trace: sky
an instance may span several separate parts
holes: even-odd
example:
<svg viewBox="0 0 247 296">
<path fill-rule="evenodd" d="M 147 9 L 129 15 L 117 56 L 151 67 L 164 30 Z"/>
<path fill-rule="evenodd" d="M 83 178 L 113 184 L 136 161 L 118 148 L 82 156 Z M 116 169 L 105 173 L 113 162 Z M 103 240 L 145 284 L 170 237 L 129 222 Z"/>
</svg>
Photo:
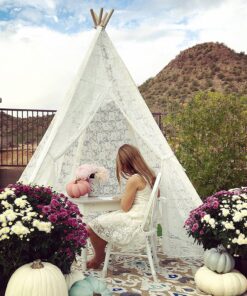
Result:
<svg viewBox="0 0 247 296">
<path fill-rule="evenodd" d="M 247 0 L 241 0 L 109 0 L 95 1 L 75 0 L 0 0 L 0 97 L 2 101 L 0 107 L 7 108 L 57 109 L 62 103 L 89 46 L 95 32 L 89 10 L 93 8 L 98 13 L 101 6 L 107 11 L 114 8 L 114 13 L 106 29 L 111 39 L 137 85 L 154 76 L 183 50 L 199 43 L 215 41 L 221 42 L 238 52 L 247 52 Z"/>
</svg>

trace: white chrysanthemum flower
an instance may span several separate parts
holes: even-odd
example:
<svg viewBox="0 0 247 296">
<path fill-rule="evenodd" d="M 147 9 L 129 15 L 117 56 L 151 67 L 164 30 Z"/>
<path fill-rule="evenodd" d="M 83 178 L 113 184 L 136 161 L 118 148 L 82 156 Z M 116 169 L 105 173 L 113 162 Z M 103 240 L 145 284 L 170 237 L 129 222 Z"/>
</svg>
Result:
<svg viewBox="0 0 247 296">
<path fill-rule="evenodd" d="M 240 230 L 237 229 L 236 232 L 236 234 L 240 234 Z"/>
<path fill-rule="evenodd" d="M 243 217 L 247 217 L 247 210 L 245 209 L 241 211 L 242 218 Z"/>
<path fill-rule="evenodd" d="M 205 216 L 203 217 L 204 221 L 208 222 L 210 220 L 211 216 L 209 214 L 205 214 L 207 215 L 203 215 Z"/>
<path fill-rule="evenodd" d="M 2 200 L 1 203 L 2 204 L 4 208 L 9 209 L 9 208 L 12 209 L 13 207 L 11 204 L 4 200 Z"/>
<path fill-rule="evenodd" d="M 10 228 L 8 227 L 4 227 L 0 229 L 0 235 L 4 234 L 8 234 L 10 232 Z"/>
<path fill-rule="evenodd" d="M 238 222 L 242 220 L 242 217 L 241 212 L 239 212 L 235 211 L 233 218 L 234 223 L 235 222 Z"/>
<path fill-rule="evenodd" d="M 10 239 L 8 238 L 10 237 L 5 234 L 0 237 L 0 241 L 7 239 Z"/>
<path fill-rule="evenodd" d="M 222 223 L 226 229 L 235 229 L 235 227 L 232 221 L 228 222 L 223 221 Z"/>
<path fill-rule="evenodd" d="M 2 223 L 6 223 L 6 221 L 7 223 L 6 218 L 4 214 L 0 214 L 0 222 Z"/>
<path fill-rule="evenodd" d="M 215 225 L 215 219 L 212 218 L 207 222 L 211 225 Z"/>
<path fill-rule="evenodd" d="M 13 190 L 9 188 L 5 188 L 5 194 L 9 195 L 13 195 L 14 193 L 14 191 Z"/>
<path fill-rule="evenodd" d="M 38 215 L 36 212 L 28 212 L 27 215 L 29 217 L 34 217 Z"/>
<path fill-rule="evenodd" d="M 17 217 L 16 213 L 11 209 L 7 210 L 3 213 L 8 221 L 14 221 Z"/>
<path fill-rule="evenodd" d="M 30 233 L 29 229 L 22 224 L 21 221 L 17 221 L 11 228 L 11 231 L 17 235 L 21 237 L 24 235 L 28 235 L 26 234 Z"/>
<path fill-rule="evenodd" d="M 31 221 L 32 219 L 32 217 L 24 216 L 20 219 L 22 219 L 22 221 Z"/>
<path fill-rule="evenodd" d="M 229 209 L 227 209 L 223 208 L 222 210 L 221 208 L 221 211 L 224 217 L 228 216 L 230 212 Z"/>
<path fill-rule="evenodd" d="M 21 208 L 21 209 L 25 208 L 28 203 L 28 202 L 20 197 L 21 198 L 16 198 L 14 201 L 14 202 L 16 205 L 17 206 Z"/>
<path fill-rule="evenodd" d="M 240 233 L 237 240 L 237 244 L 239 245 L 243 245 L 247 244 L 247 239 L 244 234 Z"/>
<path fill-rule="evenodd" d="M 4 200 L 7 199 L 8 196 L 9 195 L 4 192 L 3 191 L 0 195 L 0 200 Z"/>
<path fill-rule="evenodd" d="M 51 226 L 52 226 L 51 222 L 45 222 L 37 220 L 34 220 L 33 222 L 33 226 L 37 228 L 39 231 L 43 231 L 47 233 L 50 233 L 51 231 Z"/>
</svg>

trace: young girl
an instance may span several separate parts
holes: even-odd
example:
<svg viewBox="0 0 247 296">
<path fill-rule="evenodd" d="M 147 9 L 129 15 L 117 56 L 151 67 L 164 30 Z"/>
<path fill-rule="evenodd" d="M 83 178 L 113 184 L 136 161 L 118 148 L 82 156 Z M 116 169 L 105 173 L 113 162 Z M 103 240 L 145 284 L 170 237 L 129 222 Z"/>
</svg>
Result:
<svg viewBox="0 0 247 296">
<path fill-rule="evenodd" d="M 148 166 L 137 148 L 127 144 L 125 144 L 119 148 L 116 160 L 116 173 L 119 184 L 121 184 L 121 177 L 127 179 L 125 190 L 121 197 L 121 210 L 101 215 L 90 222 L 88 228 L 89 235 L 94 251 L 94 256 L 87 264 L 87 268 L 99 268 L 100 264 L 104 261 L 105 255 L 105 247 L 108 242 L 112 243 L 127 249 L 136 248 L 145 246 L 145 237 L 143 232 L 141 231 L 140 226 L 143 221 L 145 210 L 147 204 L 156 178 L 154 173 Z"/>
</svg>

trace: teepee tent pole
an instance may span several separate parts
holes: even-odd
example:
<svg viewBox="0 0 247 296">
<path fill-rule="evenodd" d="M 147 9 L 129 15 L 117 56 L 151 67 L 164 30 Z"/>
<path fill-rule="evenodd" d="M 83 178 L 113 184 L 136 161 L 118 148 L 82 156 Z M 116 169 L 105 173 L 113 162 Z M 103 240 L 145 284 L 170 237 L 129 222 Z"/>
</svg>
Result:
<svg viewBox="0 0 247 296">
<path fill-rule="evenodd" d="M 100 11 L 98 21 L 98 25 L 100 25 L 102 20 L 103 12 L 103 8 L 101 8 Z"/>
<path fill-rule="evenodd" d="M 114 11 L 114 9 L 112 9 L 106 19 L 103 24 L 104 27 L 106 27 Z"/>
<path fill-rule="evenodd" d="M 94 13 L 93 9 L 90 9 L 90 11 L 94 24 L 96 28 L 97 26 L 97 22 L 96 17 Z"/>
<path fill-rule="evenodd" d="M 106 19 L 108 15 L 108 13 L 105 13 L 105 14 L 102 19 L 100 26 L 104 27 L 104 24 Z"/>
<path fill-rule="evenodd" d="M 93 10 L 96 21 L 98 27 L 99 22 L 99 18 L 96 12 L 94 11 Z"/>
</svg>

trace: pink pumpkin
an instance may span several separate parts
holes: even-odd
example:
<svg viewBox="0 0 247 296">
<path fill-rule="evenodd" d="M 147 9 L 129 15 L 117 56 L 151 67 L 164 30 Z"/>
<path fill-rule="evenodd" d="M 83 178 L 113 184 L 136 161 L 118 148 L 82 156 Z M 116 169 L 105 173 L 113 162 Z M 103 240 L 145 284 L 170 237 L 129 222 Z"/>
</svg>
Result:
<svg viewBox="0 0 247 296">
<path fill-rule="evenodd" d="M 73 198 L 79 198 L 79 197 L 84 195 L 90 192 L 91 191 L 90 186 L 88 182 L 84 180 L 74 180 L 70 182 L 66 185 L 66 190 L 69 196 Z"/>
</svg>

